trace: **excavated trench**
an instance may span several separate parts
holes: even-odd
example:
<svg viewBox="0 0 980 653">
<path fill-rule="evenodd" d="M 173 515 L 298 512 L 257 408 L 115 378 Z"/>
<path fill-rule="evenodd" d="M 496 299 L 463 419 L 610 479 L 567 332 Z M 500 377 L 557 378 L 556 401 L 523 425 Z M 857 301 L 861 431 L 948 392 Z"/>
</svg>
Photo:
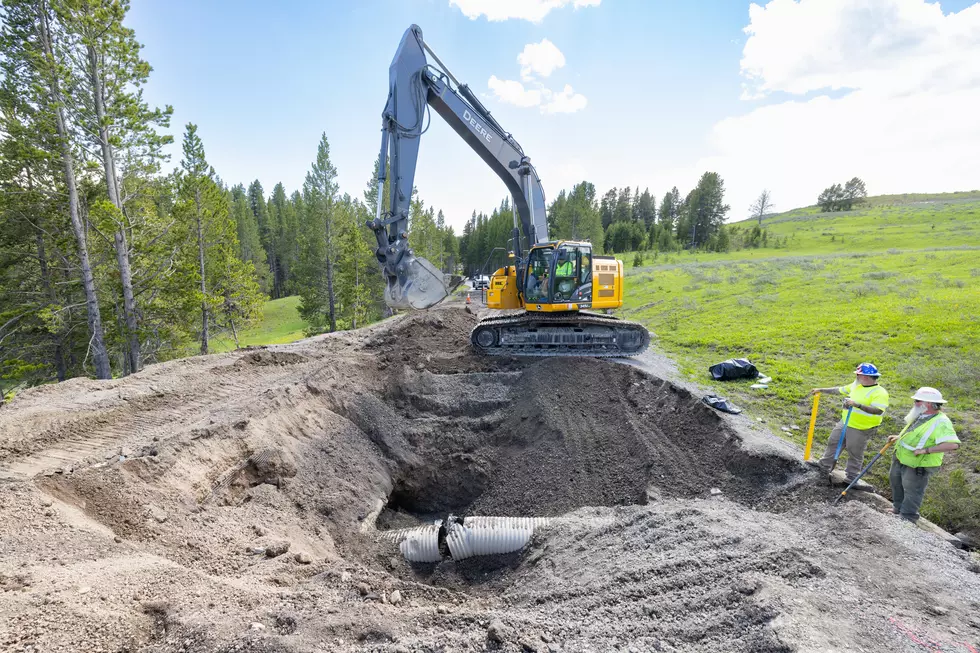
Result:
<svg viewBox="0 0 980 653">
<path fill-rule="evenodd" d="M 723 496 L 746 505 L 773 508 L 772 497 L 785 491 L 799 468 L 790 460 L 749 452 L 722 418 L 686 390 L 622 364 L 591 359 L 568 358 L 533 361 L 521 371 L 440 375 L 406 368 L 389 386 L 385 397 L 387 429 L 397 422 L 405 448 L 413 453 L 393 474 L 394 486 L 376 523 L 379 529 L 403 528 L 451 514 L 520 517 L 555 517 L 586 506 L 643 505 L 663 499 Z"/>
</svg>

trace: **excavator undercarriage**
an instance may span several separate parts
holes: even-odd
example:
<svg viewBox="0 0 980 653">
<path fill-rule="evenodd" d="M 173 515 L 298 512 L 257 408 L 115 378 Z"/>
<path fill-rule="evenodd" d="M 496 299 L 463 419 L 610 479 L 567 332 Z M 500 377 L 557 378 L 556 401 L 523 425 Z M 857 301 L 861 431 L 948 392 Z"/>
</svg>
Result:
<svg viewBox="0 0 980 653">
<path fill-rule="evenodd" d="M 581 311 L 553 313 L 524 312 L 515 314 L 494 316 L 483 318 L 471 332 L 470 339 L 473 346 L 480 352 L 491 355 L 542 356 L 632 357 L 642 353 L 648 346 L 651 338 L 644 325 L 603 314 Z"/>
</svg>

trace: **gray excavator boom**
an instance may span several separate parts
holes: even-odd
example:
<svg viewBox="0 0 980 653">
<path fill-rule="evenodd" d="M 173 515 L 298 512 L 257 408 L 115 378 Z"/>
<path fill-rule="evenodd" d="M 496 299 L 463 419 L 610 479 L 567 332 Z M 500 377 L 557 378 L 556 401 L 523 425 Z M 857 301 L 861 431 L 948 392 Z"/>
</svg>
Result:
<svg viewBox="0 0 980 653">
<path fill-rule="evenodd" d="M 516 218 L 512 246 L 519 266 L 527 246 L 548 240 L 545 198 L 537 173 L 518 143 L 505 132 L 465 84 L 461 85 L 425 43 L 420 28 L 413 24 L 404 34 L 389 69 L 389 94 L 382 116 L 382 137 L 378 174 L 378 206 L 375 218 L 367 223 L 377 237 L 376 255 L 386 280 L 385 302 L 393 308 L 428 308 L 442 301 L 449 293 L 442 273 L 431 263 L 415 255 L 408 244 L 408 218 L 421 137 L 426 129 L 427 107 L 434 109 L 493 170 L 504 182 L 512 197 L 520 227 Z M 390 177 L 390 205 L 382 207 L 383 188 L 388 173 Z M 427 51 L 437 65 L 428 63 Z"/>
</svg>

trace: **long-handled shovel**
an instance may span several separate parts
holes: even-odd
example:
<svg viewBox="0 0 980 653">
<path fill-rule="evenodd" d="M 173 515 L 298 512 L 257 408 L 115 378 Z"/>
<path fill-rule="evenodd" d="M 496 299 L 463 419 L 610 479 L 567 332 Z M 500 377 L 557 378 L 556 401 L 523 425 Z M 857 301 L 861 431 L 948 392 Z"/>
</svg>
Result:
<svg viewBox="0 0 980 653">
<path fill-rule="evenodd" d="M 890 439 L 886 443 L 873 458 L 846 488 L 841 493 L 834 501 L 832 505 L 836 505 L 858 481 L 862 478 L 893 443 Z M 902 437 L 911 424 L 911 421 L 901 431 L 896 442 Z"/>
<path fill-rule="evenodd" d="M 831 472 L 834 470 L 842 450 L 845 440 L 847 428 L 853 407 L 849 407 L 845 418 L 844 423 L 834 457 L 834 461 L 831 468 Z"/>
</svg>

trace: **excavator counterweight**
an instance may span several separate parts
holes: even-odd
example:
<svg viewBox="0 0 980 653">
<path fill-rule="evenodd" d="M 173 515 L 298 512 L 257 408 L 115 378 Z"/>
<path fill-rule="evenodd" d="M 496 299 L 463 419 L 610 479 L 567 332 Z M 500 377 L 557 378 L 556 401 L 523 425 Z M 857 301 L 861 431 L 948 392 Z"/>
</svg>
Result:
<svg viewBox="0 0 980 653">
<path fill-rule="evenodd" d="M 515 264 L 496 271 L 490 282 L 487 306 L 492 309 L 515 309 L 521 312 L 484 318 L 470 334 L 473 347 L 487 354 L 550 356 L 633 356 L 648 348 L 649 332 L 641 325 L 595 311 L 621 308 L 623 292 L 623 263 L 610 257 L 594 256 L 589 242 L 549 240 L 545 195 L 534 166 L 514 137 L 502 128 L 467 85 L 460 83 L 423 40 L 421 28 L 413 24 L 404 34 L 389 68 L 389 93 L 382 116 L 382 137 L 378 173 L 378 206 L 375 218 L 367 223 L 377 237 L 376 255 L 386 280 L 385 302 L 395 309 L 428 309 L 449 296 L 445 275 L 429 261 L 415 255 L 408 242 L 408 219 L 421 136 L 425 133 L 430 108 L 443 118 L 500 178 L 511 194 L 515 225 L 507 247 Z M 390 183 L 390 201 L 388 207 L 381 206 L 386 178 Z"/>
</svg>

